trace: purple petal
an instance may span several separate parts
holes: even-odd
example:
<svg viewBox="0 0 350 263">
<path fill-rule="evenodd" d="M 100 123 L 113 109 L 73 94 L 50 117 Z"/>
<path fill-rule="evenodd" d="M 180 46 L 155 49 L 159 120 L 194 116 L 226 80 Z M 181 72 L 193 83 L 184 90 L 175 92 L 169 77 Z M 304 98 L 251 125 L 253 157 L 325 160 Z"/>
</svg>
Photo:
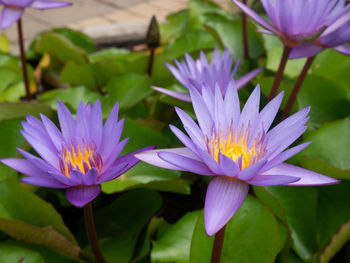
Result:
<svg viewBox="0 0 350 263">
<path fill-rule="evenodd" d="M 259 114 L 260 94 L 260 87 L 258 84 L 257 86 L 251 94 L 248 99 L 244 107 L 243 108 L 240 119 L 240 122 L 238 127 L 242 127 L 243 124 L 246 130 L 247 129 L 249 125 L 251 129 L 254 130 Z"/>
<path fill-rule="evenodd" d="M 5 29 L 11 25 L 16 22 L 20 19 L 24 12 L 24 9 L 16 8 L 12 8 L 5 6 L 2 11 L 1 18 L 1 25 L 2 29 Z"/>
<path fill-rule="evenodd" d="M 199 160 L 190 150 L 184 147 L 185 148 L 179 148 L 161 149 L 145 151 L 135 154 L 135 157 L 144 162 L 155 166 L 167 169 L 176 170 L 180 170 L 180 171 L 184 170 L 178 167 L 167 162 L 159 158 L 158 153 L 162 151 L 170 152 L 178 154 L 195 160 Z"/>
<path fill-rule="evenodd" d="M 57 109 L 58 117 L 62 134 L 65 139 L 67 144 L 70 144 L 73 139 L 74 139 L 75 131 L 75 121 L 71 113 L 61 101 L 57 101 Z"/>
<path fill-rule="evenodd" d="M 189 93 L 182 92 L 178 92 L 167 89 L 162 88 L 153 86 L 151 88 L 154 90 L 169 96 L 179 100 L 187 102 L 191 102 L 191 98 Z"/>
<path fill-rule="evenodd" d="M 47 9 L 63 7 L 72 5 L 72 3 L 68 2 L 58 1 L 40 0 L 35 0 L 31 6 L 32 8 L 39 9 Z"/>
<path fill-rule="evenodd" d="M 34 165 L 29 161 L 25 159 L 13 158 L 8 158 L 4 159 L 0 159 L 0 163 L 1 162 L 5 165 L 21 173 L 29 176 L 38 177 L 48 177 L 48 176 L 47 172 L 40 169 Z"/>
<path fill-rule="evenodd" d="M 296 182 L 287 184 L 285 185 L 295 186 L 299 186 L 306 185 L 304 186 L 321 185 L 326 185 L 339 183 L 340 181 L 336 179 L 305 169 L 292 165 L 284 163 L 278 165 L 263 173 L 265 175 L 277 175 L 275 174 L 281 175 L 292 176 L 300 178 L 300 180 Z"/>
<path fill-rule="evenodd" d="M 219 154 L 220 162 L 221 167 L 225 174 L 226 175 L 230 177 L 235 177 L 240 173 L 240 169 L 237 163 L 223 154 Z"/>
<path fill-rule="evenodd" d="M 99 185 L 94 185 L 90 186 L 83 186 L 73 187 L 66 190 L 66 196 L 69 201 L 75 206 L 80 208 L 84 206 L 91 201 L 97 197 L 101 190 L 101 186 Z"/>
<path fill-rule="evenodd" d="M 61 151 L 64 144 L 64 139 L 61 133 L 54 123 L 49 119 L 45 116 L 41 114 L 41 118 L 47 133 L 50 137 L 52 142 L 55 146 L 58 151 Z"/>
<path fill-rule="evenodd" d="M 224 100 L 225 104 L 225 108 L 227 116 L 228 119 L 231 124 L 232 122 L 233 127 L 237 127 L 239 123 L 240 117 L 240 103 L 238 93 L 235 84 L 235 82 L 231 81 L 228 86 L 227 89 Z"/>
<path fill-rule="evenodd" d="M 53 188 L 60 188 L 60 189 L 64 188 L 68 188 L 69 186 L 62 183 L 58 181 L 53 178 L 45 177 L 24 177 L 20 180 L 25 183 L 42 187 Z"/>
<path fill-rule="evenodd" d="M 300 178 L 291 176 L 278 175 L 274 175 L 270 174 L 271 175 L 258 175 L 254 176 L 252 180 L 247 181 L 247 183 L 258 186 L 265 186 L 282 185 L 286 184 L 293 183 L 300 180 Z"/>
<path fill-rule="evenodd" d="M 289 59 L 293 59 L 309 57 L 315 56 L 324 50 L 324 48 L 318 45 L 317 45 L 310 43 L 304 43 L 294 48 L 293 47 L 289 55 Z"/>
<path fill-rule="evenodd" d="M 259 172 L 264 165 L 265 165 L 267 161 L 266 158 L 263 158 L 256 163 L 249 166 L 242 170 L 241 173 L 239 173 L 237 177 L 238 179 L 246 181 L 249 180 L 259 173 Z"/>
<path fill-rule="evenodd" d="M 76 116 L 75 135 L 76 140 L 78 138 L 79 138 L 79 142 L 84 143 L 84 140 L 86 144 L 86 142 L 90 142 L 90 136 L 89 117 L 88 115 L 83 101 L 80 101 L 77 111 Z"/>
<path fill-rule="evenodd" d="M 350 46 L 346 45 L 342 45 L 332 48 L 333 49 L 338 52 L 345 55 L 350 56 Z"/>
<path fill-rule="evenodd" d="M 242 88 L 258 75 L 264 68 L 263 67 L 259 67 L 259 68 L 253 70 L 249 72 L 243 76 L 235 80 L 236 85 L 238 90 Z"/>
<path fill-rule="evenodd" d="M 103 121 L 101 105 L 99 98 L 95 102 L 90 115 L 90 119 L 89 123 L 90 133 L 91 138 L 95 143 L 97 148 L 99 148 L 102 140 L 103 130 Z"/>
<path fill-rule="evenodd" d="M 205 175 L 214 175 L 214 174 L 203 162 L 199 161 L 173 153 L 160 151 L 158 154 L 159 158 L 173 165 L 178 167 L 182 170 L 191 172 L 196 174 Z"/>
<path fill-rule="evenodd" d="M 187 136 L 180 130 L 176 127 L 172 125 L 169 125 L 169 126 L 171 130 L 178 139 L 188 148 L 194 153 L 198 155 L 196 148 L 192 140 Z"/>
<path fill-rule="evenodd" d="M 58 170 L 45 161 L 23 150 L 19 148 L 16 148 L 23 157 L 24 157 L 35 166 L 39 169 L 45 172 L 49 172 L 49 171 L 53 172 L 57 172 Z"/>
<path fill-rule="evenodd" d="M 259 122 L 256 128 L 260 130 L 260 125 L 261 125 L 264 132 L 267 132 L 271 125 L 278 111 L 283 98 L 284 92 L 283 90 L 281 93 L 277 95 L 274 99 L 269 102 L 260 113 L 259 116 Z"/>
<path fill-rule="evenodd" d="M 84 174 L 82 172 L 75 170 L 73 172 L 72 170 L 69 174 L 70 177 L 68 177 L 63 174 L 59 172 L 48 172 L 49 175 L 58 182 L 62 182 L 60 183 L 70 186 L 82 185 L 82 180 L 81 178 Z"/>
<path fill-rule="evenodd" d="M 209 183 L 206 195 L 204 211 L 204 219 L 205 227 L 206 231 L 209 236 L 213 235 L 221 229 L 231 218 L 242 204 L 246 197 L 249 189 L 249 185 L 243 182 L 237 180 L 224 177 L 220 176 L 216 176 Z"/>
<path fill-rule="evenodd" d="M 266 29 L 275 33 L 277 33 L 275 29 L 272 27 L 270 23 L 269 23 L 259 15 L 251 9 L 237 0 L 233 0 L 234 3 L 244 12 L 249 16 L 257 23 Z"/>
<path fill-rule="evenodd" d="M 116 145 L 109 156 L 110 157 L 106 160 L 103 160 L 103 171 L 107 170 L 112 164 L 116 161 L 123 150 L 129 139 L 130 138 L 126 138 Z"/>
</svg>

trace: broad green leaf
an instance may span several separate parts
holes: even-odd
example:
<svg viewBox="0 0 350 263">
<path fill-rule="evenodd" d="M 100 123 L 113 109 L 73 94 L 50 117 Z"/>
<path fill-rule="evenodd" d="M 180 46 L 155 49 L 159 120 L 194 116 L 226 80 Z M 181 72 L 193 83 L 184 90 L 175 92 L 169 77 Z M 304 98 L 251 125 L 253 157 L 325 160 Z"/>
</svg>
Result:
<svg viewBox="0 0 350 263">
<path fill-rule="evenodd" d="M 18 118 L 24 118 L 28 115 L 31 115 L 40 118 L 40 113 L 45 115 L 49 117 L 53 116 L 54 112 L 51 108 L 45 105 L 40 104 L 34 101 L 32 102 L 10 103 L 4 102 L 6 103 L 0 103 L 0 121 L 13 119 Z"/>
<path fill-rule="evenodd" d="M 89 55 L 89 61 L 92 63 L 94 63 L 102 61 L 108 61 L 121 59 L 125 59 L 126 56 L 124 55 L 130 54 L 130 51 L 126 49 L 122 48 L 118 48 L 112 47 L 113 48 L 109 48 L 98 51 Z"/>
<path fill-rule="evenodd" d="M 236 59 L 239 58 L 243 59 L 243 45 L 242 26 L 240 20 L 231 20 L 222 16 L 214 15 L 209 17 L 205 23 L 208 26 L 216 31 L 222 42 L 225 47 L 229 48 L 230 52 Z M 262 40 L 260 36 L 256 33 L 256 29 L 250 24 L 248 24 L 249 44 L 249 49 L 251 58 L 256 58 L 262 55 L 264 51 L 262 44 Z"/>
<path fill-rule="evenodd" d="M 108 262 L 113 263 L 122 263 L 129 262 L 133 255 L 139 236 L 149 220 L 158 210 L 161 206 L 162 200 L 158 193 L 150 190 L 142 189 L 138 189 L 129 191 L 121 196 L 104 208 L 95 212 L 95 222 L 98 227 L 98 234 L 102 251 Z"/>
<path fill-rule="evenodd" d="M 90 90 L 95 91 L 99 88 L 98 87 L 96 81 L 94 77 L 94 73 L 93 66 L 89 64 L 77 64 L 77 63 L 73 61 L 69 61 L 64 67 L 60 75 L 60 78 L 63 83 L 67 83 L 73 86 L 77 86 L 80 85 L 84 86 Z"/>
<path fill-rule="evenodd" d="M 0 230 L 13 238 L 18 240 L 22 240 L 29 243 L 43 246 L 52 249 L 72 258 L 79 259 L 80 248 L 76 245 L 71 242 L 61 234 L 56 231 L 51 225 L 44 227 L 39 227 L 16 220 L 13 220 L 4 218 L 0 218 Z"/>
<path fill-rule="evenodd" d="M 177 37 L 181 34 L 184 33 L 188 24 L 189 18 L 189 10 L 182 10 L 175 13 L 169 15 L 166 19 L 167 19 L 167 23 L 162 23 L 160 26 L 161 43 L 166 43 Z"/>
<path fill-rule="evenodd" d="M 7 263 L 45 263 L 44 259 L 36 252 L 20 247 L 8 245 L 5 245 L 0 243 L 0 262 Z"/>
<path fill-rule="evenodd" d="M 59 90 L 58 89 L 45 92 L 38 97 L 39 101 L 50 106 L 54 109 L 57 109 L 57 100 L 60 100 L 67 105 L 68 104 L 75 110 L 76 110 L 78 106 L 80 101 L 83 101 L 85 103 L 91 102 L 95 102 L 98 97 L 99 99 L 99 94 L 95 92 L 89 90 L 84 87 L 73 87 L 71 88 Z"/>
<path fill-rule="evenodd" d="M 151 254 L 152 263 L 153 262 L 161 263 L 170 262 L 185 263 L 189 262 L 190 252 L 190 247 L 192 236 L 200 211 L 193 212 L 188 213 L 173 225 L 161 236 L 159 240 L 153 241 L 153 248 Z"/>
<path fill-rule="evenodd" d="M 0 217 L 4 219 L 15 220 L 38 227 L 51 227 L 74 244 L 77 244 L 73 236 L 63 222 L 62 218 L 54 208 L 48 203 L 41 199 L 33 193 L 20 186 L 18 183 L 13 180 L 0 181 Z"/>
<path fill-rule="evenodd" d="M 6 35 L 2 33 L 1 35 L 0 33 L 0 51 L 6 53 L 8 53 L 10 49 L 10 46 L 9 41 Z"/>
<path fill-rule="evenodd" d="M 310 260 L 318 250 L 317 231 L 317 222 L 318 218 L 317 213 L 317 203 L 318 193 L 316 189 L 312 187 L 299 187 L 277 186 L 265 187 L 265 189 L 277 199 L 280 205 L 283 207 L 288 225 L 291 231 L 291 235 L 293 242 L 292 246 L 298 255 L 305 261 Z"/>
<path fill-rule="evenodd" d="M 229 222 L 227 223 L 221 259 L 221 263 L 233 263 L 237 262 L 242 263 L 255 263 L 274 262 L 280 247 L 280 236 L 277 221 L 268 209 L 257 200 L 248 195 L 243 204 Z M 203 213 L 198 219 L 192 240 L 190 262 L 193 263 L 199 262 L 204 263 L 209 263 L 211 258 L 212 248 L 215 236 L 209 237 L 205 234 Z"/>
<path fill-rule="evenodd" d="M 161 191 L 181 193 L 184 194 L 189 194 L 190 190 L 188 182 L 180 178 L 180 172 L 171 170 L 164 169 L 156 167 L 144 163 L 140 163 L 130 170 L 126 172 L 121 176 L 115 180 L 110 181 L 102 184 L 102 188 L 103 192 L 109 194 L 135 188 L 148 188 Z"/>
<path fill-rule="evenodd" d="M 131 73 L 126 75 L 117 76 L 111 79 L 107 87 L 109 95 L 107 99 L 110 105 L 114 105 L 117 100 L 120 108 L 129 108 L 133 106 L 153 92 L 150 88 L 151 84 L 151 79 L 145 75 L 140 75 Z"/>
<path fill-rule="evenodd" d="M 169 59 L 173 59 L 177 58 L 181 56 L 186 52 L 190 53 L 195 52 L 201 50 L 212 49 L 217 47 L 217 43 L 211 34 L 207 31 L 201 30 L 191 31 L 186 33 L 178 38 L 173 42 L 164 48 L 164 55 L 168 57 Z"/>
<path fill-rule="evenodd" d="M 310 118 L 310 122 L 316 127 L 318 127 L 324 123 L 330 121 L 346 117 L 346 116 L 350 115 L 350 100 L 346 90 L 338 85 L 337 82 L 329 80 L 325 77 L 310 75 L 305 79 L 297 98 L 298 105 L 300 110 L 301 109 L 311 105 Z"/>
<path fill-rule="evenodd" d="M 350 170 L 350 117 L 344 119 L 324 124 L 321 128 L 315 131 L 310 132 L 308 136 L 304 140 L 314 142 L 301 153 L 310 158 L 316 158 L 326 162 L 338 169 L 345 170 Z M 308 166 L 307 161 L 303 162 L 302 160 L 303 166 Z M 317 164 L 315 168 L 317 171 Z"/>
<path fill-rule="evenodd" d="M 64 36 L 68 39 L 75 45 L 79 47 L 84 49 L 88 53 L 92 52 L 96 50 L 96 45 L 92 39 L 86 35 L 81 32 L 64 27 L 65 28 L 56 28 L 52 30 L 53 32 L 58 33 Z"/>
<path fill-rule="evenodd" d="M 67 62 L 71 60 L 77 63 L 85 63 L 88 61 L 87 56 L 85 50 L 75 45 L 67 38 L 61 34 L 53 32 L 47 32 L 40 35 L 39 36 L 36 42 L 35 51 L 41 54 L 48 53 L 59 61 L 63 63 Z"/>
</svg>

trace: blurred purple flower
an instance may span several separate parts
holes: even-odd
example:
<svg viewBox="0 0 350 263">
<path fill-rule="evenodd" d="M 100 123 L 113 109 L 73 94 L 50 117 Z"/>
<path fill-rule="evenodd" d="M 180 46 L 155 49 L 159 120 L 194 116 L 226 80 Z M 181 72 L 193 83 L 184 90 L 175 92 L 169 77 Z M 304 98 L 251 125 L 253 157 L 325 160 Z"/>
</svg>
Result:
<svg viewBox="0 0 350 263">
<path fill-rule="evenodd" d="M 182 85 L 188 89 L 195 88 L 202 94 L 202 87 L 208 88 L 214 93 L 216 84 L 218 85 L 223 93 L 225 93 L 228 85 L 235 76 L 240 63 L 237 62 L 233 69 L 233 57 L 229 55 L 229 50 L 225 49 L 222 56 L 220 58 L 219 50 L 215 49 L 210 64 L 207 59 L 203 51 L 200 52 L 200 58 L 195 61 L 189 54 L 185 53 L 186 61 L 179 62 L 175 60 L 177 68 L 169 64 L 166 65 L 173 75 Z M 240 89 L 248 83 L 264 69 L 260 67 L 235 80 L 237 88 Z M 190 102 L 191 100 L 189 93 L 177 92 L 162 88 L 156 87 L 151 87 L 155 90 L 180 100 Z"/>
<path fill-rule="evenodd" d="M 188 136 L 174 126 L 170 125 L 171 130 L 186 147 L 182 148 L 151 150 L 136 154 L 137 158 L 153 165 L 169 169 L 187 171 L 202 175 L 213 176 L 208 186 L 204 208 L 205 218 L 205 228 L 208 235 L 213 235 L 222 228 L 235 213 L 244 201 L 249 189 L 249 185 L 265 186 L 280 185 L 318 185 L 339 183 L 338 180 L 283 162 L 297 153 L 307 147 L 311 143 L 306 143 L 287 149 L 292 143 L 304 133 L 308 119 L 309 108 L 305 108 L 291 116 L 269 131 L 271 125 L 282 101 L 283 93 L 277 96 L 259 112 L 260 91 L 259 86 L 255 89 L 247 101 L 241 113 L 237 90 L 231 82 L 223 99 L 220 88 L 216 86 L 214 95 L 204 89 L 202 95 L 195 89 L 190 90 L 193 105 L 199 126 L 182 109 L 176 108 L 177 113 L 181 120 Z"/>
<path fill-rule="evenodd" d="M 22 123 L 23 127 L 22 133 L 25 138 L 41 158 L 35 156 L 19 148 L 17 149 L 25 159 L 13 158 L 1 159 L 2 163 L 28 176 L 21 179 L 25 183 L 45 187 L 66 189 L 66 196 L 73 205 L 81 207 L 94 199 L 101 191 L 101 183 L 114 179 L 135 165 L 139 161 L 133 155 L 138 152 L 155 147 L 149 147 L 118 157 L 127 143 L 128 138 L 119 142 L 124 123 L 124 119 L 118 122 L 118 102 L 112 109 L 104 125 L 100 103 L 98 99 L 94 105 L 80 102 L 75 121 L 69 110 L 60 101 L 57 108 L 61 131 L 45 116 L 41 114 L 41 121 L 32 116 L 27 116 L 27 121 Z"/>
<path fill-rule="evenodd" d="M 0 0 L 0 5 L 4 6 L 2 11 L 1 20 L 1 26 L 3 30 L 19 20 L 23 14 L 25 8 L 29 8 L 40 9 L 40 10 L 44 9 L 48 9 L 68 6 L 72 4 L 69 2 L 55 1 L 47 0 Z"/>
<path fill-rule="evenodd" d="M 261 0 L 267 14 L 271 21 L 270 23 L 244 4 L 237 0 L 232 1 L 239 7 L 257 23 L 264 28 L 260 32 L 279 36 L 284 45 L 292 49 L 289 58 L 297 58 L 314 56 L 321 52 L 325 48 L 332 48 L 340 53 L 350 54 L 349 48 L 345 45 L 349 40 L 349 35 L 350 7 L 345 0 Z"/>
</svg>

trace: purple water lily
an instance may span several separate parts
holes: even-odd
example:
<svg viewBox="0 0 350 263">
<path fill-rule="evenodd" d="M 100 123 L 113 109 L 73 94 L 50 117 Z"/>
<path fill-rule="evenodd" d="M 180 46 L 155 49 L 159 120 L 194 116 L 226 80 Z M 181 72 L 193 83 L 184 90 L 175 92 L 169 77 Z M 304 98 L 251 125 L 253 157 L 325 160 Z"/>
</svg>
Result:
<svg viewBox="0 0 350 263">
<path fill-rule="evenodd" d="M 57 1 L 45 0 L 0 0 L 0 5 L 4 6 L 2 11 L 1 20 L 1 26 L 3 30 L 19 20 L 22 16 L 24 12 L 25 8 L 32 8 L 41 10 L 44 9 L 48 9 L 68 6 L 72 4 L 69 2 Z"/>
<path fill-rule="evenodd" d="M 265 29 L 260 30 L 261 33 L 272 34 L 279 36 L 284 45 L 291 48 L 290 58 L 310 57 L 320 53 L 324 48 L 328 47 L 340 52 L 349 54 L 349 48 L 344 44 L 349 41 L 348 26 L 344 26 L 350 21 L 350 7 L 345 0 L 261 0 L 264 8 L 272 23 L 270 23 L 244 4 L 237 0 L 232 1 L 239 7 L 257 23 Z"/>
<path fill-rule="evenodd" d="M 169 169 L 187 171 L 212 177 L 207 190 L 204 210 L 205 216 L 205 228 L 208 235 L 213 235 L 222 228 L 235 213 L 244 201 L 249 189 L 249 185 L 265 186 L 280 185 L 289 185 L 293 186 L 333 184 L 340 181 L 284 162 L 289 158 L 308 146 L 309 142 L 287 149 L 292 143 L 304 133 L 308 119 L 309 108 L 304 109 L 291 116 L 270 130 L 269 129 L 281 104 L 283 93 L 277 96 L 259 112 L 260 91 L 259 86 L 255 89 L 247 101 L 241 113 L 238 94 L 233 82 L 231 82 L 224 97 L 218 85 L 213 96 L 208 90 L 204 89 L 202 95 L 195 89 L 190 90 L 192 102 L 199 126 L 194 122 L 190 116 L 180 109 L 176 108 L 177 113 L 181 120 L 188 136 L 174 126 L 170 125 L 172 131 L 185 146 L 184 148 L 163 149 L 146 151 L 136 154 L 137 158 L 153 165 Z"/>
<path fill-rule="evenodd" d="M 66 189 L 66 196 L 73 205 L 81 207 L 93 200 L 101 191 L 101 183 L 114 179 L 135 165 L 139 161 L 133 155 L 138 152 L 155 147 L 149 147 L 118 157 L 127 143 L 128 138 L 119 142 L 124 124 L 124 119 L 118 122 L 118 102 L 112 110 L 103 126 L 103 122 L 100 102 L 98 99 L 93 106 L 90 102 L 86 107 L 82 101 L 77 110 L 76 120 L 62 102 L 58 102 L 57 110 L 61 131 L 45 116 L 41 114 L 41 121 L 32 116 L 27 116 L 26 121 L 22 123 L 23 127 L 22 133 L 25 138 L 41 158 L 35 156 L 19 148 L 17 149 L 25 159 L 15 158 L 1 159 L 2 163 L 28 176 L 21 179 L 25 183 L 45 187 Z"/>
<path fill-rule="evenodd" d="M 223 93 L 225 93 L 228 85 L 235 76 L 240 63 L 237 62 L 233 69 L 233 57 L 229 55 L 229 50 L 225 49 L 222 56 L 220 58 L 219 50 L 215 49 L 210 64 L 204 54 L 201 50 L 199 59 L 195 61 L 189 54 L 185 53 L 186 61 L 179 62 L 175 60 L 177 68 L 169 64 L 166 65 L 173 75 L 182 85 L 188 89 L 195 88 L 201 93 L 203 87 L 210 89 L 214 93 L 216 84 L 218 85 Z M 259 74 L 264 69 L 260 67 L 235 80 L 237 89 L 239 89 L 243 87 Z M 151 87 L 155 90 L 180 100 L 190 102 L 191 100 L 189 93 L 177 92 L 162 88 L 156 87 Z"/>
</svg>

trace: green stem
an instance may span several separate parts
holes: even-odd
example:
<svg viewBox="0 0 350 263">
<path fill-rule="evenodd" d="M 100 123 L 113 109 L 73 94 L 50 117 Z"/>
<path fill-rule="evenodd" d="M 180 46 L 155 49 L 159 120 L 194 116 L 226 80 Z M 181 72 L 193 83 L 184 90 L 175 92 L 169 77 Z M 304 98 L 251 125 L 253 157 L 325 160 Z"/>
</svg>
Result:
<svg viewBox="0 0 350 263">
<path fill-rule="evenodd" d="M 284 45 L 284 48 L 282 56 L 278 70 L 276 74 L 274 82 L 269 96 L 268 101 L 270 101 L 277 95 L 280 84 L 283 77 L 284 70 L 287 63 L 289 54 L 291 50 L 292 49 Z"/>
<path fill-rule="evenodd" d="M 94 222 L 92 207 L 91 202 L 90 202 L 84 206 L 84 213 L 86 229 L 90 245 L 95 258 L 97 262 L 98 263 L 107 263 L 105 259 L 104 258 L 99 246 L 96 234 Z"/>
<path fill-rule="evenodd" d="M 29 82 L 28 74 L 26 64 L 26 57 L 24 43 L 22 25 L 22 21 L 20 18 L 17 23 L 18 34 L 20 50 L 20 54 L 22 66 L 23 79 L 24 81 L 26 93 L 26 100 L 29 101 L 32 99 L 31 96 Z"/>
<path fill-rule="evenodd" d="M 225 236 L 226 225 L 215 234 L 215 238 L 213 247 L 212 252 L 211 263 L 220 263 L 222 249 L 223 247 L 224 236 Z"/>
</svg>

